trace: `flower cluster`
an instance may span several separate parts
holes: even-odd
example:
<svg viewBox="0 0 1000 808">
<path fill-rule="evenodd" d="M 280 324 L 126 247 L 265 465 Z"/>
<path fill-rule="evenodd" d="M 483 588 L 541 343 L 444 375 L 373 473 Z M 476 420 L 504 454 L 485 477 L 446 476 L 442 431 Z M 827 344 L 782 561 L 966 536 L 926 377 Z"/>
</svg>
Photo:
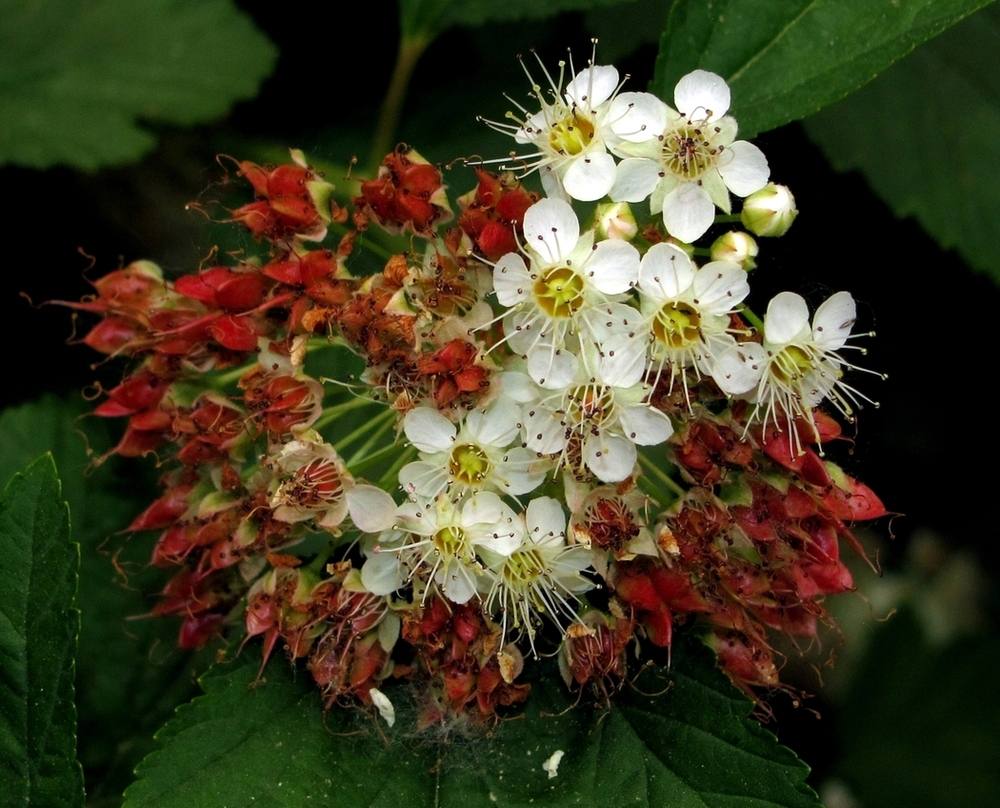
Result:
<svg viewBox="0 0 1000 808">
<path fill-rule="evenodd" d="M 531 657 L 557 649 L 566 684 L 608 696 L 627 678 L 632 644 L 670 647 L 675 626 L 687 623 L 717 650 L 722 666 L 747 689 L 779 683 L 769 632 L 811 637 L 826 617 L 821 598 L 853 586 L 838 553 L 841 539 L 860 551 L 849 525 L 886 513 L 874 493 L 823 457 L 820 447 L 840 436 L 823 403 L 849 418 L 862 395 L 843 381 L 856 306 L 848 292 L 834 293 L 811 317 L 805 299 L 787 291 L 771 300 L 761 321 L 746 307 L 758 245 L 746 232 L 730 230 L 706 250 L 690 248 L 731 205 L 730 194 L 745 198 L 746 226 L 759 236 L 783 233 L 796 213 L 788 190 L 767 185 L 768 167 L 758 148 L 737 140 L 727 87 L 719 76 L 697 70 L 678 83 L 674 108 L 645 93 L 621 93 L 616 69 L 593 65 L 534 94 L 542 107 L 504 125 L 518 143 L 533 145 L 528 168 L 540 170 L 547 198 L 525 189 L 513 174 L 476 169 L 477 187 L 451 206 L 439 169 L 400 146 L 353 200 L 345 200 L 298 154 L 284 167 L 239 166 L 257 198 L 227 215 L 259 245 L 239 262 L 166 281 L 156 265 L 139 261 L 96 282 L 94 296 L 72 306 L 103 317 L 84 339 L 93 349 L 131 359 L 131 372 L 96 408 L 96 415 L 128 419 L 118 455 L 158 454 L 164 466 L 163 493 L 129 528 L 160 531 L 152 562 L 174 572 L 153 612 L 181 617 L 180 645 L 198 647 L 238 623 L 263 642 L 265 661 L 280 643 L 292 659 L 303 659 L 330 704 L 354 699 L 385 706 L 382 689 L 391 678 L 418 681 L 424 722 L 465 713 L 487 717 L 528 697 L 520 672 Z M 388 256 L 377 273 L 360 273 L 370 229 L 404 237 L 406 249 Z M 592 224 L 581 223 L 571 200 L 603 201 Z M 640 223 L 630 205 L 649 198 L 651 219 Z"/>
</svg>

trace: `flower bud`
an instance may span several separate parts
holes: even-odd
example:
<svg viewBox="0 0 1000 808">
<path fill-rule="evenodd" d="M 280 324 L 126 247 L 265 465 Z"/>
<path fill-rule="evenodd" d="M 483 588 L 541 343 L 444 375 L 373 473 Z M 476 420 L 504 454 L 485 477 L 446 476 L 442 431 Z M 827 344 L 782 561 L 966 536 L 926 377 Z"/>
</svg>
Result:
<svg viewBox="0 0 1000 808">
<path fill-rule="evenodd" d="M 710 249 L 711 261 L 726 261 L 738 264 L 743 270 L 750 271 L 756 267 L 755 259 L 759 251 L 757 243 L 748 233 L 741 231 L 730 231 L 719 237 L 712 245 Z"/>
<path fill-rule="evenodd" d="M 767 186 L 751 195 L 744 200 L 741 219 L 745 227 L 757 236 L 782 236 L 787 232 L 798 213 L 793 195 L 786 186 L 769 183 Z"/>
<path fill-rule="evenodd" d="M 638 232 L 637 222 L 627 202 L 614 202 L 598 205 L 594 215 L 599 235 L 605 239 L 616 239 L 631 241 Z"/>
</svg>

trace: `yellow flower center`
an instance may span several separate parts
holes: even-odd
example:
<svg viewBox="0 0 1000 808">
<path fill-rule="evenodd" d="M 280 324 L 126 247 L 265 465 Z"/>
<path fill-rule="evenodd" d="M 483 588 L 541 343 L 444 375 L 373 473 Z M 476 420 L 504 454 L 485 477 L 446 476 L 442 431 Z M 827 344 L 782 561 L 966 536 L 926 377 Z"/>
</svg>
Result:
<svg viewBox="0 0 1000 808">
<path fill-rule="evenodd" d="M 656 313 L 652 325 L 653 334 L 657 340 L 671 348 L 678 349 L 687 347 L 698 341 L 700 333 L 700 315 L 692 306 L 683 302 L 667 303 Z"/>
<path fill-rule="evenodd" d="M 543 577 L 546 571 L 546 563 L 540 552 L 536 549 L 529 548 L 517 550 L 507 558 L 502 570 L 502 578 L 505 585 L 511 590 L 527 597 L 532 607 L 540 612 L 545 612 L 546 608 L 544 600 L 540 598 L 533 585 L 539 578 Z"/>
<path fill-rule="evenodd" d="M 433 544 L 439 555 L 446 558 L 459 557 L 466 557 L 468 548 L 465 539 L 464 531 L 457 527 L 449 526 L 438 531 L 433 538 Z"/>
<path fill-rule="evenodd" d="M 477 445 L 467 444 L 454 448 L 449 461 L 449 471 L 452 478 L 467 485 L 474 485 L 484 482 L 491 469 L 491 464 L 484 452 Z"/>
<path fill-rule="evenodd" d="M 794 345 L 789 345 L 778 352 L 770 366 L 770 373 L 779 383 L 787 384 L 801 378 L 808 372 L 813 369 L 814 364 L 811 355 L 801 347 Z"/>
<path fill-rule="evenodd" d="M 575 110 L 567 110 L 563 117 L 549 127 L 549 144 L 552 150 L 559 154 L 574 156 L 579 154 L 589 146 L 595 136 L 595 127 L 593 122 L 586 116 Z"/>
<path fill-rule="evenodd" d="M 533 292 L 538 305 L 545 313 L 554 318 L 566 318 L 572 316 L 583 304 L 584 280 L 567 265 L 548 269 L 535 281 Z"/>
<path fill-rule="evenodd" d="M 662 142 L 662 163 L 666 170 L 682 180 L 693 180 L 715 166 L 719 148 L 714 147 L 701 128 L 690 124 L 682 124 L 666 134 Z"/>
</svg>

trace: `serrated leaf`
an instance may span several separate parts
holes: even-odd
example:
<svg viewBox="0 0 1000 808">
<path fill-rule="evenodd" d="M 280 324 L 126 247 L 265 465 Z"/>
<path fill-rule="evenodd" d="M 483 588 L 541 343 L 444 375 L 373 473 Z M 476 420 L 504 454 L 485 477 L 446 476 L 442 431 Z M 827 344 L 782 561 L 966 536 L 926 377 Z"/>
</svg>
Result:
<svg viewBox="0 0 1000 808">
<path fill-rule="evenodd" d="M 996 245 L 1000 236 L 1000 188 L 994 180 L 1000 169 L 1000 72 L 984 68 L 984 55 L 1000 52 L 1000 9 L 994 4 L 918 50 L 857 93 L 804 122 L 807 131 L 838 171 L 861 170 L 875 192 L 900 216 L 913 215 L 944 248 L 956 248 L 970 265 L 1000 281 L 1000 265 L 996 260 Z"/>
<path fill-rule="evenodd" d="M 59 480 L 51 454 L 40 459 L 11 481 L 0 500 L 0 642 L 0 783 L 6 806 L 68 806 L 84 804 L 82 769 L 76 761 L 76 712 L 74 704 L 74 664 L 79 616 L 74 607 L 79 557 L 77 546 L 70 541 L 68 510 L 61 498 Z"/>
<path fill-rule="evenodd" d="M 789 0 L 767 4 L 756 0 L 680 0 L 674 5 L 661 45 L 651 90 L 671 104 L 675 83 L 686 73 L 698 67 L 720 74 L 731 86 L 733 102 L 731 112 L 738 121 L 742 139 L 807 116 L 852 93 L 916 47 L 990 1 L 986 0 L 897 0 L 875 3 L 870 0 Z"/>
<path fill-rule="evenodd" d="M 634 0 L 505 0 L 501 2 L 485 2 L 481 0 L 399 0 L 403 29 L 409 36 L 429 32 L 435 35 L 453 26 L 480 26 L 488 23 L 511 22 L 522 20 L 541 20 L 568 11 L 579 11 L 634 2 Z"/>
<path fill-rule="evenodd" d="M 263 681 L 255 682 L 260 657 L 256 652 L 212 670 L 201 679 L 206 694 L 182 709 L 157 737 L 163 746 L 140 765 L 138 781 L 126 793 L 127 808 L 245 805 L 294 807 L 309 804 L 374 808 L 404 805 L 605 806 L 796 806 L 818 808 L 817 799 L 804 781 L 808 768 L 747 716 L 751 704 L 714 667 L 710 653 L 702 645 L 680 642 L 675 649 L 674 667 L 670 675 L 642 677 L 638 686 L 667 691 L 653 697 L 626 687 L 606 712 L 585 704 L 573 707 L 551 662 L 540 666 L 546 677 L 534 682 L 525 716 L 483 728 L 464 726 L 413 733 L 414 715 L 406 687 L 386 685 L 384 691 L 394 703 L 397 718 L 394 730 L 387 730 L 375 713 L 341 708 L 322 714 L 319 696 L 305 673 L 294 676 L 282 662 L 271 663 Z M 543 766 L 558 750 L 564 753 L 553 778 Z"/>
<path fill-rule="evenodd" d="M 89 797 L 111 806 L 130 782 L 135 765 L 152 747 L 152 736 L 178 705 L 191 697 L 196 690 L 191 669 L 202 670 L 210 663 L 211 649 L 197 662 L 186 653 L 175 650 L 177 626 L 171 619 L 130 619 L 150 611 L 149 593 L 162 589 L 165 574 L 149 565 L 153 536 L 114 538 L 154 495 L 154 487 L 144 486 L 135 461 L 125 464 L 112 460 L 94 469 L 86 446 L 100 455 L 111 444 L 101 419 L 81 418 L 87 409 L 83 402 L 72 403 L 50 396 L 0 413 L 0 486 L 18 469 L 49 448 L 63 474 L 62 490 L 73 515 L 75 538 L 79 540 L 81 577 L 77 599 L 81 622 L 76 675 L 79 747 L 78 756 L 86 772 Z"/>
<path fill-rule="evenodd" d="M 155 145 L 155 139 L 137 120 L 188 125 L 222 116 L 236 100 L 253 96 L 275 62 L 276 49 L 229 0 L 144 0 L 140 5 L 131 0 L 79 0 L 33 1 L 3 0 L 0 11 L 0 162 L 40 168 L 63 163 L 87 170 L 136 159 Z"/>
</svg>

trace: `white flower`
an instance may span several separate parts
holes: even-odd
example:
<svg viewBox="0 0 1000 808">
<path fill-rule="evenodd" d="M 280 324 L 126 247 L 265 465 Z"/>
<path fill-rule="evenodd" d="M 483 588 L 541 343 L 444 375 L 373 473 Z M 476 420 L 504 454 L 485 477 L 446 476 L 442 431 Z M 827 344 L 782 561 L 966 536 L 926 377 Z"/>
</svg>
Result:
<svg viewBox="0 0 1000 808">
<path fill-rule="evenodd" d="M 676 111 L 648 93 L 624 93 L 613 101 L 609 115 L 615 135 L 621 139 L 615 152 L 627 157 L 619 165 L 616 182 L 609 195 L 616 201 L 638 202 L 650 197 L 652 213 L 662 212 L 665 227 L 670 234 L 685 242 L 694 242 L 712 225 L 717 207 L 727 213 L 731 211 L 729 191 L 742 198 L 764 187 L 770 175 L 766 159 L 757 147 L 745 141 L 735 141 L 738 126 L 733 118 L 725 115 L 730 103 L 730 90 L 720 75 L 697 69 L 681 79 L 675 89 Z"/>
<path fill-rule="evenodd" d="M 564 387 L 547 394 L 540 390 L 536 401 L 525 403 L 523 419 L 526 447 L 542 454 L 559 455 L 558 465 L 571 466 L 574 473 L 583 474 L 587 470 L 604 482 L 620 482 L 632 474 L 637 458 L 636 445 L 656 445 L 667 440 L 673 431 L 669 417 L 646 401 L 650 388 L 642 380 L 646 364 L 645 347 L 640 339 L 617 335 L 605 342 L 603 352 L 596 360 L 576 362 L 576 376 Z M 594 367 L 593 371 L 586 370 L 588 363 Z"/>
<path fill-rule="evenodd" d="M 486 122 L 494 129 L 512 135 L 519 144 L 531 144 L 536 150 L 521 157 L 528 162 L 523 173 L 540 172 L 543 185 L 549 196 L 567 197 L 583 201 L 594 201 L 608 194 L 615 181 L 617 163 L 607 150 L 606 139 L 612 136 L 606 120 L 609 105 L 619 86 L 619 72 L 612 66 L 589 66 L 578 74 L 570 64 L 572 79 L 563 87 L 566 64 L 560 61 L 558 80 L 553 78 L 539 60 L 549 87 L 544 90 L 524 68 L 532 85 L 532 94 L 542 108 L 533 114 L 518 104 L 523 119 L 511 112 L 506 115 L 517 123 Z"/>
<path fill-rule="evenodd" d="M 362 580 L 373 594 L 384 595 L 396 590 L 409 578 L 420 573 L 432 582 L 454 603 L 466 603 L 478 590 L 477 580 L 484 570 L 476 552 L 488 550 L 493 558 L 504 557 L 518 548 L 522 541 L 523 528 L 516 514 L 493 493 L 483 492 L 457 506 L 444 494 L 432 502 L 404 503 L 397 511 L 397 527 L 404 535 L 403 543 L 398 543 L 398 535 L 389 534 L 362 567 Z"/>
<path fill-rule="evenodd" d="M 544 465 L 538 463 L 535 453 L 519 446 L 509 448 L 519 435 L 519 407 L 501 397 L 488 410 L 469 411 L 459 428 L 432 407 L 418 407 L 408 412 L 402 422 L 407 439 L 420 451 L 420 460 L 408 464 L 400 470 L 399 481 L 408 496 L 432 499 L 447 489 L 455 500 L 479 491 L 499 491 L 513 495 L 528 493 L 540 484 L 545 474 Z"/>
<path fill-rule="evenodd" d="M 730 332 L 730 315 L 749 293 L 747 273 L 733 262 L 715 261 L 698 268 L 685 253 L 673 245 L 662 242 L 650 248 L 642 260 L 639 279 L 642 314 L 650 335 L 650 368 L 658 379 L 665 369 L 669 369 L 671 388 L 678 375 L 687 393 L 686 368 L 692 368 L 699 374 L 716 375 L 715 357 L 736 343 Z"/>
<path fill-rule="evenodd" d="M 817 432 L 812 409 L 828 398 L 844 416 L 851 420 L 859 398 L 871 401 L 841 380 L 845 369 L 862 369 L 846 361 L 838 352 L 845 347 L 856 318 L 856 304 L 849 292 L 843 291 L 833 295 L 818 307 L 810 325 L 807 302 L 798 294 L 786 292 L 776 295 L 769 304 L 764 322 L 764 337 L 762 346 L 742 345 L 742 349 L 753 353 L 760 379 L 750 400 L 758 404 L 756 416 L 766 424 L 771 421 L 780 431 L 793 421 L 804 420 Z M 795 448 L 800 449 L 797 431 L 791 428 Z"/>
<path fill-rule="evenodd" d="M 623 294 L 635 285 L 639 268 L 639 253 L 631 244 L 615 238 L 594 243 L 594 230 L 582 234 L 576 214 L 567 202 L 557 199 L 543 199 L 528 209 L 524 217 L 525 251 L 529 264 L 518 253 L 508 253 L 499 260 L 494 270 L 494 287 L 499 303 L 514 310 L 504 321 L 511 350 L 528 356 L 529 374 L 541 385 L 560 386 L 573 372 L 568 355 L 561 353 L 566 349 L 575 350 L 581 335 L 594 343 L 601 343 L 610 335 L 606 323 L 620 323 L 635 315 L 634 310 L 620 302 Z"/>
<path fill-rule="evenodd" d="M 520 540 L 518 548 L 504 557 L 484 549 L 482 554 L 493 577 L 493 584 L 486 598 L 486 608 L 490 611 L 500 610 L 502 627 L 501 648 L 509 627 L 525 626 L 534 651 L 534 636 L 533 615 L 546 613 L 560 626 L 562 618 L 577 619 L 573 604 L 578 595 L 592 588 L 594 584 L 579 574 L 590 565 L 591 552 L 585 547 L 566 545 L 566 519 L 560 504 L 552 498 L 542 497 L 530 501 L 525 513 L 512 524 L 514 532 Z"/>
</svg>

